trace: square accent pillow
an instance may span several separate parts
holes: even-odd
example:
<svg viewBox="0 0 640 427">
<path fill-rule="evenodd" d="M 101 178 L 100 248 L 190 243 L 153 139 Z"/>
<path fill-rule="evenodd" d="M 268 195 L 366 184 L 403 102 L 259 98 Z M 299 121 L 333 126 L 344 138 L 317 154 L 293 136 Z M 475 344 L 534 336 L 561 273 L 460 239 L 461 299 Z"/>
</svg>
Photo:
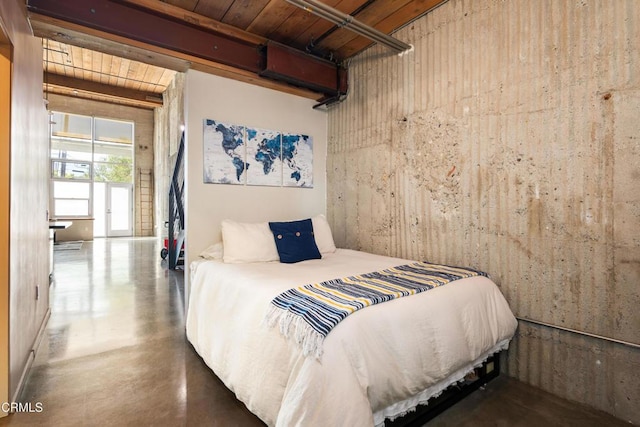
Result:
<svg viewBox="0 0 640 427">
<path fill-rule="evenodd" d="M 315 259 L 319 259 L 322 257 L 316 244 L 313 231 L 313 227 L 311 219 L 287 222 L 269 222 L 269 228 L 271 229 L 280 259 L 281 263 L 295 263 L 306 260 Z"/>
<path fill-rule="evenodd" d="M 230 220 L 223 220 L 221 224 L 221 229 L 224 247 L 223 260 L 226 263 L 245 263 L 279 261 L 278 252 L 271 231 L 267 222 L 257 223 L 243 223 Z"/>
</svg>

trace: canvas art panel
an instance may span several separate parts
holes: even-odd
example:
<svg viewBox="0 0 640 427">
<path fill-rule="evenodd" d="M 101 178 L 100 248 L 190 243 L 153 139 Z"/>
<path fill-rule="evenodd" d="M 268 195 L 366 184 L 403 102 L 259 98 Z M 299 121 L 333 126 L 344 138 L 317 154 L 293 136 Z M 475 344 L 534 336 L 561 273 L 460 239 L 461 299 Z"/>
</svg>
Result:
<svg viewBox="0 0 640 427">
<path fill-rule="evenodd" d="M 253 128 L 246 127 L 247 162 L 248 166 L 247 173 L 247 185 L 273 186 L 282 186 L 281 134 L 277 131 Z"/>
<path fill-rule="evenodd" d="M 283 176 L 283 185 L 285 186 L 309 188 L 313 188 L 313 142 L 312 137 L 306 135 L 283 133 L 282 138 Z"/>
<path fill-rule="evenodd" d="M 246 145 L 244 141 L 245 127 L 238 125 L 230 124 L 209 119 L 204 119 L 204 126 L 203 144 L 204 148 L 204 183 L 211 183 L 236 184 L 244 184 L 246 180 L 246 173 L 248 165 L 246 161 Z"/>
</svg>

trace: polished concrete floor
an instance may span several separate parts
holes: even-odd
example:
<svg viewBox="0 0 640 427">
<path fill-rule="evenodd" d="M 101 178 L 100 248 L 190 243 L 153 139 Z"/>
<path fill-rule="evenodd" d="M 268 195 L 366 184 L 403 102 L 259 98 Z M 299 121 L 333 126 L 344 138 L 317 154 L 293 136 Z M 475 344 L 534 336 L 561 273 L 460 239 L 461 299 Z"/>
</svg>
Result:
<svg viewBox="0 0 640 427">
<path fill-rule="evenodd" d="M 1 426 L 262 426 L 261 421 L 251 414 L 204 364 L 186 340 L 184 332 L 184 290 L 181 272 L 168 271 L 159 256 L 161 247 L 156 239 L 121 239 L 86 241 L 80 250 L 56 252 L 54 278 L 50 293 L 51 317 L 34 364 L 21 396 L 22 402 L 41 403 L 43 411 L 13 414 L 0 420 Z M 500 377 L 431 421 L 428 426 L 629 426 L 623 422 L 600 412 L 568 402 L 509 378 Z"/>
</svg>

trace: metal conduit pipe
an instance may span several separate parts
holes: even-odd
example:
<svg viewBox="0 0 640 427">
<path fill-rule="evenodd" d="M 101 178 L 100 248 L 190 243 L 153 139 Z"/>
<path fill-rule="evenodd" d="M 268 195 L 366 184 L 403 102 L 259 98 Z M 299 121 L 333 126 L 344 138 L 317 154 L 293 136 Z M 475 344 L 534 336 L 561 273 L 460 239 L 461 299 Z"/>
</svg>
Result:
<svg viewBox="0 0 640 427">
<path fill-rule="evenodd" d="M 358 34 L 388 47 L 399 52 L 411 49 L 411 46 L 403 42 L 361 22 L 352 16 L 345 13 L 341 12 L 315 0 L 293 0 L 291 1 L 306 3 L 318 7 L 319 10 L 322 10 L 323 16 L 329 16 L 331 21 L 348 29 Z M 309 10 L 307 6 L 305 9 Z"/>
<path fill-rule="evenodd" d="M 396 51 L 400 52 L 411 49 L 411 46 L 377 30 L 359 21 L 352 16 L 324 4 L 316 0 L 286 0 L 291 4 L 312 13 L 337 25 L 343 27 L 369 39 L 386 46 Z"/>
<path fill-rule="evenodd" d="M 544 322 L 516 316 L 516 319 L 529 323 L 544 326 L 550 328 L 585 336 L 611 342 L 638 349 L 640 349 L 640 344 L 630 342 L 591 333 L 573 329 L 556 325 L 551 324 Z"/>
<path fill-rule="evenodd" d="M 391 47 L 388 43 L 392 44 L 394 49 L 400 52 L 407 50 L 411 48 L 411 46 L 392 37 L 378 31 L 369 26 L 366 25 L 354 19 L 346 28 L 347 28 L 357 33 L 380 43 L 389 47 Z M 383 39 L 379 37 L 384 36 Z"/>
</svg>

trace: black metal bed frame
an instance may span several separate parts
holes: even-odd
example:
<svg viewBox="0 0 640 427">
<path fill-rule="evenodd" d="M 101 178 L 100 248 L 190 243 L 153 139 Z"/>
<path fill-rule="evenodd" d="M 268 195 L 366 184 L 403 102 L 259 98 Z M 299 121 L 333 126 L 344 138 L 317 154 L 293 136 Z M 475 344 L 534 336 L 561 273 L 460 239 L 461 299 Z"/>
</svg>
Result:
<svg viewBox="0 0 640 427">
<path fill-rule="evenodd" d="M 496 353 L 488 358 L 480 367 L 475 369 L 472 376 L 468 375 L 463 382 L 452 385 L 436 398 L 429 400 L 428 404 L 418 406 L 415 411 L 410 412 L 404 416 L 391 421 L 385 421 L 385 427 L 418 427 L 422 426 L 429 421 L 469 395 L 474 391 L 483 386 L 493 379 L 499 376 L 500 366 L 500 353 Z"/>
</svg>

